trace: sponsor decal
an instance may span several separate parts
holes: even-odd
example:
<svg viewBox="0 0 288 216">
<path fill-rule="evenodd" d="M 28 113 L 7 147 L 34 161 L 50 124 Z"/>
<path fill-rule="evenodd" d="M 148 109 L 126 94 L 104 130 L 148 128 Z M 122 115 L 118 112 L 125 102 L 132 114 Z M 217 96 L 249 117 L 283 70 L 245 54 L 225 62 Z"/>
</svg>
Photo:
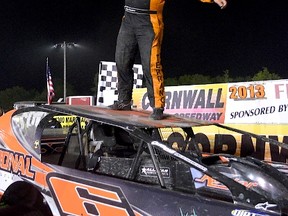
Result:
<svg viewBox="0 0 288 216">
<path fill-rule="evenodd" d="M 13 122 L 17 124 L 18 128 L 24 131 L 26 131 L 31 127 L 36 127 L 42 119 L 43 118 L 48 114 L 44 112 L 25 112 L 18 115 L 20 117 L 13 117 Z"/>
<path fill-rule="evenodd" d="M 21 176 L 29 179 L 34 180 L 35 176 L 35 172 L 31 169 L 31 161 L 32 157 L 29 155 L 24 155 L 20 153 L 10 151 L 6 150 L 0 149 L 0 169 L 4 171 L 12 173 L 16 175 L 20 175 Z"/>
<path fill-rule="evenodd" d="M 261 213 L 254 211 L 244 210 L 238 209 L 236 209 L 232 211 L 231 214 L 233 216 L 270 216 L 267 214 Z"/>
<path fill-rule="evenodd" d="M 270 204 L 267 202 L 263 203 L 260 203 L 255 206 L 256 209 L 267 210 L 269 209 L 278 206 L 275 204 Z"/>
<path fill-rule="evenodd" d="M 197 216 L 197 215 L 194 209 L 193 208 L 192 213 L 186 212 L 185 214 L 181 208 L 180 209 L 180 216 Z"/>
<path fill-rule="evenodd" d="M 64 127 L 68 127 L 72 125 L 76 120 L 76 116 L 62 115 L 64 116 L 59 115 L 58 116 L 54 116 L 55 119 L 59 122 L 60 122 L 61 126 Z M 86 119 L 82 117 L 80 119 L 81 124 L 81 128 L 85 128 L 86 123 Z"/>
<path fill-rule="evenodd" d="M 157 175 L 156 171 L 154 167 L 141 166 L 140 169 L 140 175 L 143 176 L 156 177 Z M 170 173 L 171 173 L 169 168 L 165 167 L 160 167 L 160 170 L 164 178 L 170 178 Z"/>
<path fill-rule="evenodd" d="M 197 189 L 203 187 L 208 187 L 216 189 L 225 190 L 229 190 L 225 185 L 207 175 L 199 171 L 194 168 L 191 168 L 191 173 L 194 180 L 195 188 Z M 243 185 L 247 188 L 251 188 L 259 186 L 257 182 L 244 181 L 238 178 L 234 178 L 233 180 L 238 182 Z"/>
<path fill-rule="evenodd" d="M 155 88 L 158 93 L 160 100 L 161 98 L 161 103 L 165 104 L 165 99 L 164 82 L 163 71 L 161 70 L 162 68 L 160 61 L 160 54 L 157 54 L 156 69 L 157 81 L 158 81 L 157 83 L 161 85 L 157 88 Z M 158 102 L 156 101 L 155 101 L 156 103 Z"/>
</svg>

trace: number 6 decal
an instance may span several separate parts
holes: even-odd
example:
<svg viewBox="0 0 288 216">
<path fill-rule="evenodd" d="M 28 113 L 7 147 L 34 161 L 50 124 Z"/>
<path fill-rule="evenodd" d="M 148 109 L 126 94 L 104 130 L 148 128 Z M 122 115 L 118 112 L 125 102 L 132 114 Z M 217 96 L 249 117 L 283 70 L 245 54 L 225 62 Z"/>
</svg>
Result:
<svg viewBox="0 0 288 216">
<path fill-rule="evenodd" d="M 120 188 L 114 186 L 96 182 L 87 181 L 87 180 L 59 174 L 55 173 L 47 174 L 48 185 L 52 195 L 57 205 L 58 209 L 62 215 L 97 215 L 101 216 L 108 215 L 116 215 L 121 216 L 140 215 L 134 212 Z"/>
</svg>

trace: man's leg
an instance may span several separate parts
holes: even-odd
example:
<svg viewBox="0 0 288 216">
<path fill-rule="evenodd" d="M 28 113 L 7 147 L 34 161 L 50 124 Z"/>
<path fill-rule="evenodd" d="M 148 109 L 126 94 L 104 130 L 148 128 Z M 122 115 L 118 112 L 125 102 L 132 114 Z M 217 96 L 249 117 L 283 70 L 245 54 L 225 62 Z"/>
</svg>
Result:
<svg viewBox="0 0 288 216">
<path fill-rule="evenodd" d="M 128 17 L 124 17 L 121 25 L 117 39 L 117 43 L 116 47 L 115 58 L 118 76 L 118 102 L 111 106 L 111 108 L 119 110 L 131 110 L 131 104 L 133 87 L 134 75 L 133 66 L 137 49 L 137 43 L 132 27 L 128 24 L 130 23 L 124 19 L 128 19 Z"/>
<path fill-rule="evenodd" d="M 153 114 L 152 112 L 151 118 L 156 119 L 154 120 L 159 120 L 163 118 L 163 114 L 165 103 L 164 79 L 161 62 L 161 47 L 163 30 L 160 26 L 156 26 L 150 21 L 150 17 L 146 16 L 147 22 L 148 24 L 145 26 L 140 26 L 137 30 L 137 34 L 136 32 L 141 57 L 141 61 L 143 68 L 144 76 L 145 76 L 148 95 L 150 105 L 153 109 Z"/>
</svg>

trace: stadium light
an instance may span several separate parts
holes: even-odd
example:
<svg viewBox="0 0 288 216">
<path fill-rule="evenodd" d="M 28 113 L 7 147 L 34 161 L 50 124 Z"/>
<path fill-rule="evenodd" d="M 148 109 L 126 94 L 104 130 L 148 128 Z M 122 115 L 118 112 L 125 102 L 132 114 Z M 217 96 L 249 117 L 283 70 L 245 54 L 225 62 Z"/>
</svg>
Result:
<svg viewBox="0 0 288 216">
<path fill-rule="evenodd" d="M 66 79 L 67 70 L 66 53 L 67 46 L 68 48 L 71 47 L 76 47 L 77 45 L 76 43 L 72 42 L 68 42 L 68 43 L 64 41 L 63 43 L 59 43 L 54 45 L 53 47 L 55 48 L 60 47 L 64 49 L 64 65 L 63 74 L 64 78 L 62 79 L 64 79 L 63 88 L 63 99 L 65 103 L 66 101 Z"/>
</svg>

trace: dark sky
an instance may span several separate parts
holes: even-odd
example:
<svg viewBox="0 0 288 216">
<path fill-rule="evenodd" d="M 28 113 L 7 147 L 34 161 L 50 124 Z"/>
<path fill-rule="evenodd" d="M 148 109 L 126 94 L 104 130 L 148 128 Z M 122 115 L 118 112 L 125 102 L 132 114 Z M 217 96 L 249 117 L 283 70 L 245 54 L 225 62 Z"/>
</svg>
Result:
<svg viewBox="0 0 288 216">
<path fill-rule="evenodd" d="M 42 90 L 46 87 L 45 72 L 45 61 L 48 56 L 53 78 L 63 79 L 63 49 L 51 49 L 52 45 L 65 41 L 78 43 L 80 47 L 67 50 L 67 82 L 75 86 L 80 94 L 91 94 L 90 89 L 100 61 L 114 61 L 114 54 L 117 35 L 123 13 L 124 0 L 77 0 L 2 0 L 0 10 L 0 26 L 1 30 L 0 41 L 1 48 L 0 53 L 1 90 L 17 85 L 25 88 Z M 277 73 L 283 78 L 288 78 L 288 0 L 229 0 L 226 10 L 220 10 L 216 4 L 205 4 L 195 0 L 167 0 L 164 11 L 165 21 L 164 39 L 162 49 L 162 61 L 164 68 L 165 78 L 196 73 L 214 76 L 222 74 L 224 70 L 229 70 L 232 77 L 251 75 L 266 67 L 271 71 Z"/>
</svg>

